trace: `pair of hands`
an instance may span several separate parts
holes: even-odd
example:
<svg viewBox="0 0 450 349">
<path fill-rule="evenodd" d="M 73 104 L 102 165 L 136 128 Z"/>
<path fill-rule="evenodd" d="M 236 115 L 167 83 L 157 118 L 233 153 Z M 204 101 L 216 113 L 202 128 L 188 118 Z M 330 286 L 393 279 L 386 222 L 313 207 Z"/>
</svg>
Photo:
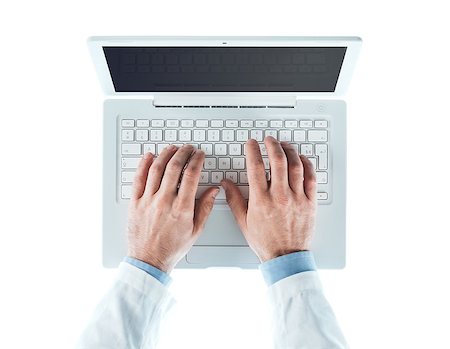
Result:
<svg viewBox="0 0 450 349">
<path fill-rule="evenodd" d="M 145 154 L 138 167 L 134 181 L 133 190 L 129 211 L 128 236 L 128 255 L 152 265 L 165 272 L 169 273 L 179 261 L 187 253 L 201 233 L 213 206 L 219 187 L 210 187 L 197 201 L 195 197 L 204 160 L 204 152 L 189 145 L 185 145 L 179 148 L 170 145 L 156 158 L 150 153 Z M 229 180 L 224 180 L 220 183 L 225 190 L 227 201 L 239 226 L 250 246 L 262 262 L 279 256 L 297 251 L 308 250 L 314 229 L 316 208 L 316 185 L 315 172 L 310 161 L 305 156 L 299 155 L 289 143 L 279 142 L 274 137 L 266 137 L 264 141 L 267 149 L 271 171 L 271 180 L 267 182 L 263 163 L 258 142 L 250 138 L 246 145 L 246 160 L 249 185 L 249 200 L 245 200 L 237 186 Z"/>
</svg>

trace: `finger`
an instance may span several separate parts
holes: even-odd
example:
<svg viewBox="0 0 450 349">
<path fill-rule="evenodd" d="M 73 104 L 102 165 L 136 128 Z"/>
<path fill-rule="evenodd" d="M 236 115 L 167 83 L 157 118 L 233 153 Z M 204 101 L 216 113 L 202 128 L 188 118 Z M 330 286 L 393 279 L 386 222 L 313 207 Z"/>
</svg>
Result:
<svg viewBox="0 0 450 349">
<path fill-rule="evenodd" d="M 178 195 L 182 203 L 187 207 L 193 208 L 195 201 L 196 192 L 198 187 L 201 171 L 203 167 L 204 157 L 204 152 L 201 150 L 197 150 L 192 156 L 189 161 L 188 164 L 183 173 L 179 189 L 178 190 Z"/>
<path fill-rule="evenodd" d="M 212 209 L 214 204 L 215 198 L 220 189 L 220 188 L 216 187 L 212 187 L 207 189 L 197 201 L 195 205 L 194 216 L 194 234 L 200 234 L 204 227 L 208 217 Z"/>
<path fill-rule="evenodd" d="M 145 188 L 149 171 L 153 161 L 154 161 L 154 157 L 152 153 L 148 152 L 143 157 L 139 163 L 133 182 L 132 199 L 136 200 L 143 196 Z"/>
<path fill-rule="evenodd" d="M 177 146 L 171 145 L 164 149 L 160 155 L 154 161 L 149 171 L 146 185 L 145 190 L 145 194 L 149 194 L 152 195 L 158 191 L 160 187 L 161 183 L 165 170 L 167 164 L 174 155 L 177 150 Z"/>
<path fill-rule="evenodd" d="M 245 232 L 246 230 L 247 204 L 242 194 L 236 185 L 228 179 L 221 180 L 221 186 L 225 189 L 226 199 L 229 206 L 241 230 L 241 231 Z"/>
<path fill-rule="evenodd" d="M 276 191 L 285 190 L 288 186 L 288 176 L 287 159 L 284 150 L 276 139 L 270 136 L 265 138 L 265 142 L 268 154 L 270 166 L 271 176 L 271 187 L 274 187 Z"/>
<path fill-rule="evenodd" d="M 288 178 L 289 184 L 292 190 L 297 193 L 304 194 L 303 181 L 304 177 L 303 176 L 303 165 L 297 152 L 292 145 L 286 142 L 280 142 L 281 145 L 286 155 L 288 164 Z"/>
<path fill-rule="evenodd" d="M 316 190 L 317 192 L 316 183 L 316 176 L 315 171 L 313 165 L 309 159 L 306 156 L 302 155 L 300 157 L 303 164 L 304 170 L 304 184 L 303 182 L 304 190 L 306 195 L 310 200 L 315 201 L 316 199 Z"/>
<path fill-rule="evenodd" d="M 253 139 L 251 139 L 246 142 L 247 174 L 249 183 L 249 187 L 250 191 L 254 190 L 259 191 L 266 191 L 268 187 L 264 165 L 261 154 L 259 144 Z"/>
<path fill-rule="evenodd" d="M 170 160 L 166 166 L 165 172 L 162 179 L 160 187 L 162 190 L 176 194 L 181 174 L 187 163 L 192 155 L 194 149 L 192 145 L 183 145 L 174 155 Z"/>
</svg>

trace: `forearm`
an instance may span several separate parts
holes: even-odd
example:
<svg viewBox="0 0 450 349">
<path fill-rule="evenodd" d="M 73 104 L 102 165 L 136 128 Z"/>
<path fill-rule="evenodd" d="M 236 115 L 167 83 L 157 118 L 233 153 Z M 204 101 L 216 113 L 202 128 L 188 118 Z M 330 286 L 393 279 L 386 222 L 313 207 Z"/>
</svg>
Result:
<svg viewBox="0 0 450 349">
<path fill-rule="evenodd" d="M 268 292 L 272 313 L 275 348 L 285 349 L 294 348 L 325 348 L 329 349 L 336 348 L 347 348 L 346 342 L 331 308 L 323 294 L 318 274 L 315 270 L 315 264 L 311 253 L 299 253 L 287 255 L 262 264 L 261 268 L 266 281 L 270 285 Z"/>
<path fill-rule="evenodd" d="M 164 315 L 173 304 L 173 300 L 168 291 L 166 286 L 144 271 L 128 263 L 120 263 L 117 279 L 112 287 L 97 307 L 88 325 L 84 331 L 77 345 L 76 349 L 89 349 L 94 348 L 98 349 L 109 348 L 131 349 L 152 348 L 156 346 L 160 324 Z"/>
</svg>

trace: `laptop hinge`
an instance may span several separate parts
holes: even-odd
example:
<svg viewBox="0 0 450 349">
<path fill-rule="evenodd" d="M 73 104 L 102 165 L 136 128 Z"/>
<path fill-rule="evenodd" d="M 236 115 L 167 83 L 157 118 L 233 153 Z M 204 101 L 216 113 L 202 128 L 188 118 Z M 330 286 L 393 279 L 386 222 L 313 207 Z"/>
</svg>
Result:
<svg viewBox="0 0 450 349">
<path fill-rule="evenodd" d="M 177 95 L 169 96 L 156 96 L 153 100 L 153 105 L 156 107 L 173 107 L 196 108 L 294 108 L 296 105 L 296 96 L 240 96 L 224 96 L 212 95 L 208 96 L 198 95 Z"/>
</svg>

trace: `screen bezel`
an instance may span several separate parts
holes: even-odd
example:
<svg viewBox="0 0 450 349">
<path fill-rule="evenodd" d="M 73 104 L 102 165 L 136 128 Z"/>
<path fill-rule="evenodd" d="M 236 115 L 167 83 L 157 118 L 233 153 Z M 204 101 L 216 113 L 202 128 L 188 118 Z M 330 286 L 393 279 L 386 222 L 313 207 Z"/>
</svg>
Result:
<svg viewBox="0 0 450 349">
<path fill-rule="evenodd" d="M 147 97 L 151 96 L 172 95 L 195 96 L 199 95 L 216 96 L 262 96 L 266 97 L 275 96 L 282 97 L 305 96 L 314 97 L 312 96 L 329 97 L 344 94 L 348 87 L 361 44 L 361 39 L 357 37 L 187 37 L 167 37 L 161 36 L 159 37 L 89 37 L 88 44 L 91 54 L 103 91 L 108 96 L 123 97 L 138 96 Z M 209 47 L 293 47 L 334 47 L 345 46 L 347 49 L 334 92 L 116 92 L 112 80 L 102 46 L 149 46 L 164 46 L 169 47 L 173 46 L 194 47 L 204 46 Z"/>
</svg>

